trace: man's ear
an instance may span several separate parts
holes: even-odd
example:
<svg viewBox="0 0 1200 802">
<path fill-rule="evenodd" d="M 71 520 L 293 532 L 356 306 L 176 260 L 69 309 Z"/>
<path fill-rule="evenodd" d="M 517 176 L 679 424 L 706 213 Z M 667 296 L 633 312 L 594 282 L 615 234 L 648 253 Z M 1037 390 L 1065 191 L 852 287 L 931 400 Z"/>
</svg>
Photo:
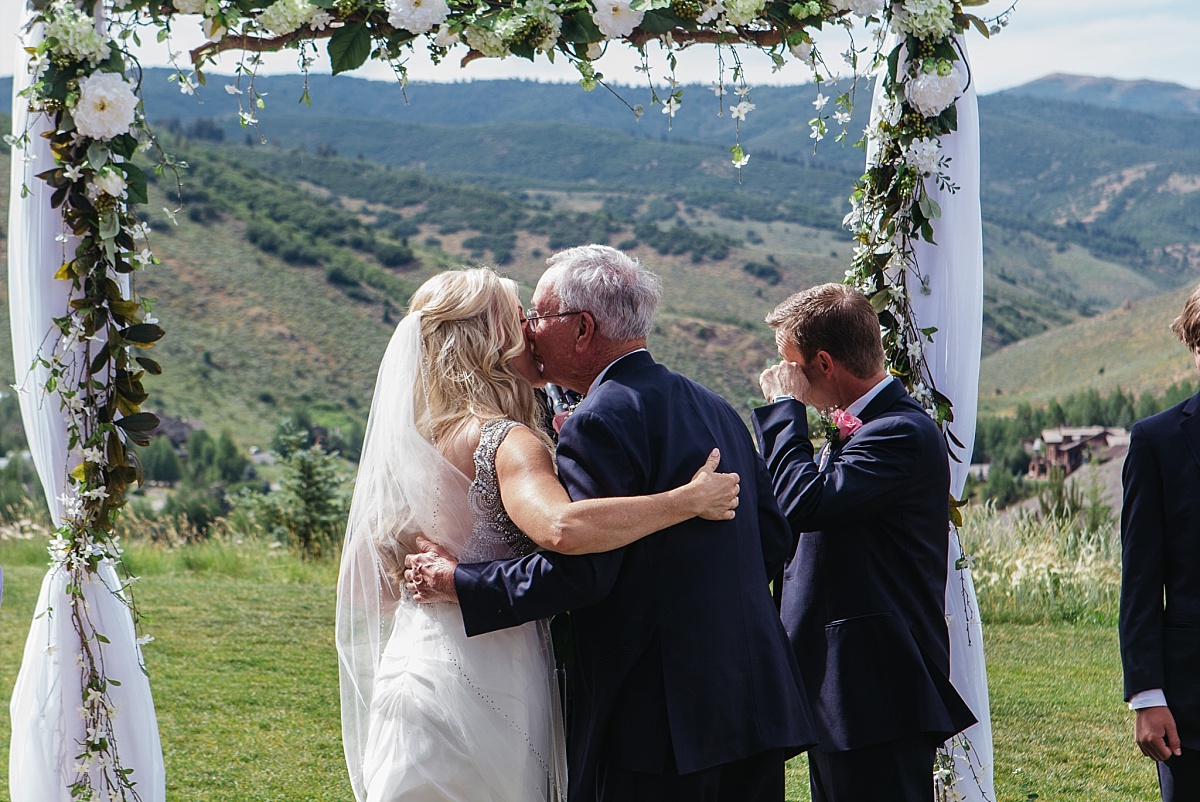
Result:
<svg viewBox="0 0 1200 802">
<path fill-rule="evenodd" d="M 575 349 L 577 353 L 582 353 L 588 350 L 596 335 L 596 328 L 595 321 L 590 312 L 583 311 L 579 314 L 575 334 Z"/>
<path fill-rule="evenodd" d="M 812 361 L 822 376 L 829 377 L 833 371 L 836 363 L 833 357 L 826 351 L 822 350 L 818 350 Z"/>
</svg>

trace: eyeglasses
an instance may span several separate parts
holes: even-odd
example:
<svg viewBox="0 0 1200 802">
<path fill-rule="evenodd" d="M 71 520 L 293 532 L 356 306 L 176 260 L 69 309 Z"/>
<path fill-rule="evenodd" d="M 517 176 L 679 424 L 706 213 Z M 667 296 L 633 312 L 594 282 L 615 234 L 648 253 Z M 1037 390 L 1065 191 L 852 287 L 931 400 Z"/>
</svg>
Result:
<svg viewBox="0 0 1200 802">
<path fill-rule="evenodd" d="M 538 325 L 538 321 L 545 319 L 567 316 L 576 314 L 580 314 L 582 310 L 570 311 L 541 315 L 537 314 L 536 308 L 530 308 L 525 311 L 525 321 L 529 325 L 531 330 L 536 332 Z"/>
</svg>

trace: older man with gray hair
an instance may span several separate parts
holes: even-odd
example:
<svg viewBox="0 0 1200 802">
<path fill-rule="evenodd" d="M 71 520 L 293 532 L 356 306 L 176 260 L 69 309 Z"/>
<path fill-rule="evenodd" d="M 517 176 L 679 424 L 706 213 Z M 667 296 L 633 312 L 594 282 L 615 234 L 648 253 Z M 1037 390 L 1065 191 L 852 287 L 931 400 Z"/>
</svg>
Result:
<svg viewBox="0 0 1200 802">
<path fill-rule="evenodd" d="M 608 246 L 588 245 L 554 255 L 537 286 L 527 318 L 534 349 L 547 380 L 587 395 L 561 429 L 557 457 L 560 477 L 573 499 L 631 496 L 664 491 L 687 481 L 715 446 L 721 453 L 720 469 L 743 477 L 736 518 L 722 521 L 693 519 L 612 552 L 572 556 L 543 552 L 519 559 L 454 567 L 445 557 L 410 559 L 421 572 L 421 597 L 428 600 L 458 600 L 468 635 L 478 635 L 571 610 L 573 651 L 567 670 L 569 798 L 572 802 L 636 802 L 640 800 L 783 800 L 783 761 L 814 741 L 814 730 L 796 663 L 767 585 L 792 551 L 791 533 L 775 502 L 766 470 L 739 415 L 718 395 L 656 363 L 645 348 L 660 295 L 660 280 L 636 260 Z"/>
</svg>

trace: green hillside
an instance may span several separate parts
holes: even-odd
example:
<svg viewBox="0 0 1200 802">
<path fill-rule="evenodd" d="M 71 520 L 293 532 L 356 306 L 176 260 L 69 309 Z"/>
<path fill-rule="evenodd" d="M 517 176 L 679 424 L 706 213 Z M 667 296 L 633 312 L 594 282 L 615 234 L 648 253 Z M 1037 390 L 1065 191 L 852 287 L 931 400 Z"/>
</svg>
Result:
<svg viewBox="0 0 1200 802">
<path fill-rule="evenodd" d="M 1169 330 L 1169 325 L 1179 313 L 1189 290 L 1185 288 L 1138 301 L 1006 347 L 985 358 L 981 366 L 980 411 L 1008 413 L 1021 401 L 1043 404 L 1053 398 L 1063 398 L 1070 393 L 1093 389 L 1106 394 L 1119 386 L 1128 392 L 1162 394 L 1172 383 L 1197 379 L 1191 356 Z"/>
</svg>

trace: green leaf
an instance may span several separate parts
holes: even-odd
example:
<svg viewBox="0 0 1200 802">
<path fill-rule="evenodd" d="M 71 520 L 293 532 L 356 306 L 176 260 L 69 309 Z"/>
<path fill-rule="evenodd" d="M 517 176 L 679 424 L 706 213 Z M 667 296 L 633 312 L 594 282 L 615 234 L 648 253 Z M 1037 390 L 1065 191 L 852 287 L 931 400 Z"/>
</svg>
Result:
<svg viewBox="0 0 1200 802">
<path fill-rule="evenodd" d="M 667 10 L 661 9 L 647 12 L 638 28 L 647 33 L 654 34 L 663 34 L 680 27 L 686 27 L 684 20 Z"/>
<path fill-rule="evenodd" d="M 565 41 L 580 44 L 602 41 L 604 37 L 592 18 L 591 14 L 584 10 L 580 10 L 563 16 L 561 35 Z"/>
<path fill-rule="evenodd" d="M 136 357 L 136 362 L 148 373 L 152 375 L 159 375 L 162 373 L 162 369 L 159 363 L 151 359 L 143 357 Z"/>
<path fill-rule="evenodd" d="M 331 38 L 328 47 L 333 75 L 356 69 L 366 61 L 371 51 L 371 34 L 365 23 L 350 23 L 336 31 Z"/>
<path fill-rule="evenodd" d="M 127 162 L 122 165 L 127 180 L 127 199 L 130 204 L 144 204 L 148 202 L 147 187 L 147 181 L 144 172 L 132 162 Z"/>
<path fill-rule="evenodd" d="M 94 140 L 89 145 L 87 149 L 87 159 L 89 164 L 93 169 L 98 170 L 108 163 L 110 156 L 109 148 L 102 142 L 98 140 Z"/>
<path fill-rule="evenodd" d="M 131 326 L 120 331 L 119 333 L 122 338 L 128 342 L 140 344 L 147 344 L 155 342 L 160 339 L 165 335 L 165 330 L 156 324 L 149 324 L 143 323 Z"/>
<path fill-rule="evenodd" d="M 113 423 L 128 433 L 143 433 L 152 431 L 159 426 L 159 418 L 155 414 L 147 412 L 140 412 L 132 415 L 128 415 L 115 421 Z"/>
</svg>

